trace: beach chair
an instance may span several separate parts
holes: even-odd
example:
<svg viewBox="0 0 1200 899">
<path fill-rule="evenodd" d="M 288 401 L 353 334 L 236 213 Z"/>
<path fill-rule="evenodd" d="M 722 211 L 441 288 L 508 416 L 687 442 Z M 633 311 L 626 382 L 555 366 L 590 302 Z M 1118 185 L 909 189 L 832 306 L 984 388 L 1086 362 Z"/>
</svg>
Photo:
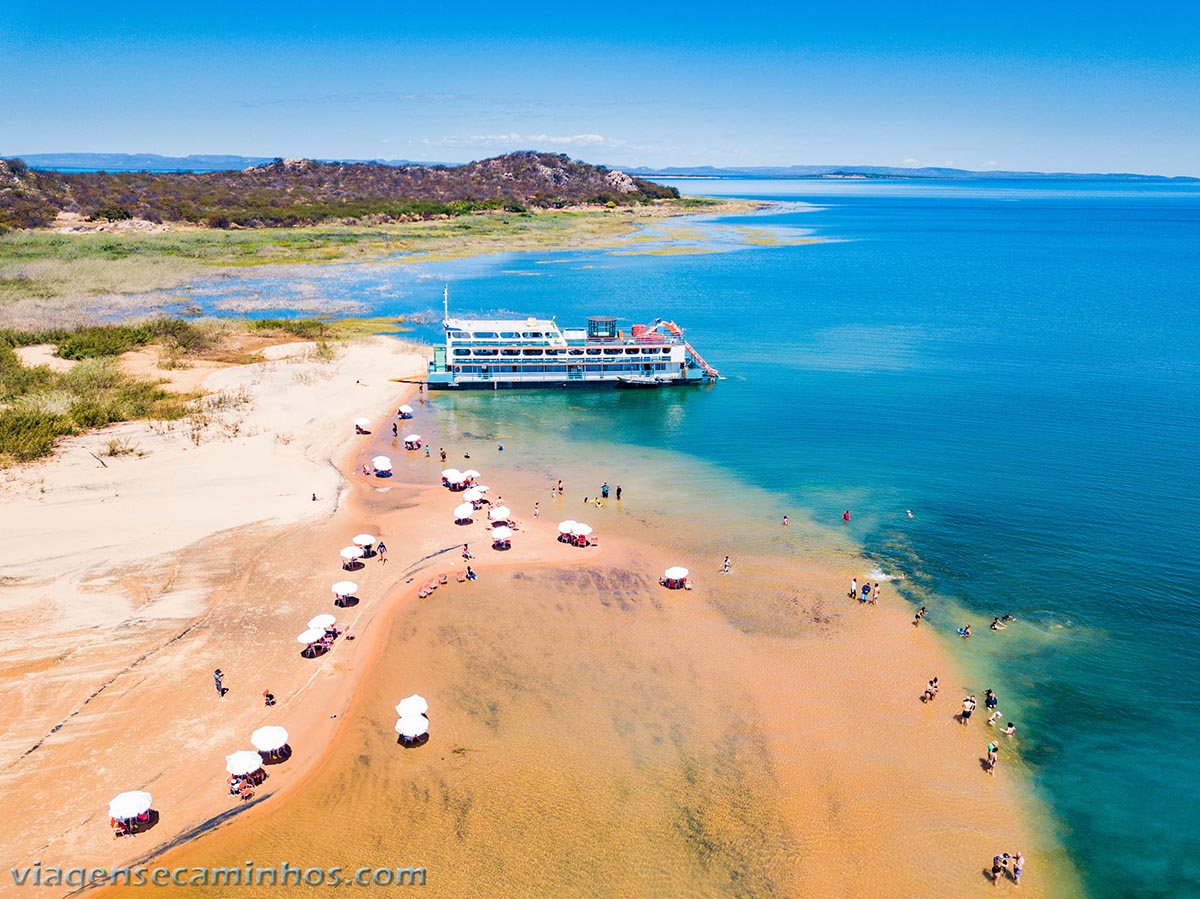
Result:
<svg viewBox="0 0 1200 899">
<path fill-rule="evenodd" d="M 439 584 L 444 585 L 448 584 L 448 575 L 445 573 L 439 573 L 438 580 Z"/>
<path fill-rule="evenodd" d="M 589 541 L 588 545 L 593 547 L 598 546 L 598 538 L 592 534 L 588 539 Z"/>
<path fill-rule="evenodd" d="M 459 583 L 462 583 L 466 581 L 466 574 L 465 570 L 461 570 L 456 572 L 456 578 Z"/>
</svg>

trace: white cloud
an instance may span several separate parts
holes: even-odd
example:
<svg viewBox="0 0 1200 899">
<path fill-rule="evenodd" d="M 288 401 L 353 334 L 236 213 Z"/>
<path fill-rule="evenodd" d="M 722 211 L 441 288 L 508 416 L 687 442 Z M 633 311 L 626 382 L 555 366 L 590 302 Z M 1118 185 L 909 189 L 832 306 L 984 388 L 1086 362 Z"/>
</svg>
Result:
<svg viewBox="0 0 1200 899">
<path fill-rule="evenodd" d="M 994 160 L 990 160 L 986 162 L 981 166 L 985 169 L 998 168 L 1000 167 L 1000 163 Z"/>
<path fill-rule="evenodd" d="M 913 158 L 909 158 L 902 161 L 901 165 L 905 167 L 920 167 L 922 164 L 920 160 Z"/>
</svg>

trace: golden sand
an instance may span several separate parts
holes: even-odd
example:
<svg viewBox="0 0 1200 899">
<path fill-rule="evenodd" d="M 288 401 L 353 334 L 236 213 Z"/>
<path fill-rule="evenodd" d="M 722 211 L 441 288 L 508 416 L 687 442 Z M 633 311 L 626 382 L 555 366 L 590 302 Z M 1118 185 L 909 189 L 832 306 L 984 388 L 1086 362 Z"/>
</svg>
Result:
<svg viewBox="0 0 1200 899">
<path fill-rule="evenodd" d="M 521 511 L 511 552 L 491 551 L 482 515 L 465 528 L 450 521 L 459 497 L 438 486 L 439 458 L 392 448 L 388 430 L 366 440 L 347 439 L 339 463 L 349 490 L 327 517 L 280 528 L 256 525 L 214 535 L 193 546 L 174 573 L 149 567 L 126 587 L 171 579 L 212 585 L 196 614 L 173 624 L 174 638 L 130 665 L 142 645 L 113 634 L 86 666 L 64 658 L 62 681 L 83 688 L 100 680 L 104 664 L 129 666 L 36 754 L 9 763 L 6 796 L 59 814 L 3 838 L 13 864 L 121 864 L 144 858 L 168 867 L 259 866 L 423 868 L 429 896 L 967 896 L 989 887 L 982 870 L 996 851 L 1021 849 L 1030 861 L 1021 894 L 1060 897 L 1077 891 L 1069 875 L 1042 862 L 1050 845 L 1029 823 L 1024 790 L 1004 769 L 992 779 L 980 767 L 990 729 L 953 720 L 965 684 L 929 631 L 918 630 L 887 587 L 880 606 L 861 606 L 844 595 L 855 559 L 743 557 L 728 577 L 718 574 L 719 559 L 691 554 L 626 499 L 627 514 L 596 515 L 600 547 L 581 549 L 556 543 L 554 522 L 575 512 L 579 496 L 548 501 L 544 474 L 488 461 L 484 477 L 515 511 L 544 506 L 537 521 Z M 309 616 L 333 609 L 327 584 L 341 577 L 336 550 L 359 531 L 383 534 L 390 556 L 355 573 L 361 605 L 342 613 L 356 637 L 319 660 L 302 659 L 293 638 Z M 251 729 L 267 722 L 288 726 L 295 755 L 272 773 L 252 804 L 240 804 L 224 791 L 223 756 L 245 745 Z M 104 819 L 104 804 L 118 789 L 150 788 L 163 819 L 147 833 L 114 841 Z M 430 700 L 430 741 L 417 749 L 398 746 L 393 729 L 395 702 L 416 691 Z M 665 566 L 691 567 L 694 590 L 668 592 L 656 580 Z M 394 457 L 397 474 L 386 480 L 361 475 L 362 463 L 381 450 Z M 435 447 L 454 443 L 420 407 L 414 429 Z M 458 583 L 462 542 L 472 544 L 479 581 Z M 218 663 L 234 692 L 218 700 L 208 677 Z M 934 673 L 944 685 L 938 701 L 924 706 L 918 695 Z M 419 600 L 419 586 L 444 571 L 449 583 Z M 280 700 L 265 711 L 257 695 L 268 686 Z M 237 895 L 268 895 L 270 887 L 239 887 Z"/>
</svg>

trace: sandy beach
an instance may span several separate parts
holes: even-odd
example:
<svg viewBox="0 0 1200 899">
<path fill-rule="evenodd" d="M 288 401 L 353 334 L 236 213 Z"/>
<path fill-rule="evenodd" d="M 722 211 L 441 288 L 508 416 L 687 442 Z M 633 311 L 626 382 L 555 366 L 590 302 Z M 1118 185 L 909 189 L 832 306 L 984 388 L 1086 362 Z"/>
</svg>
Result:
<svg viewBox="0 0 1200 899">
<path fill-rule="evenodd" d="M 5 720 L 2 743 L 4 795 L 40 814 L 0 838 L 9 865 L 113 867 L 149 859 L 166 866 L 263 865 L 424 867 L 434 895 L 724 895 L 965 896 L 990 887 L 982 872 L 995 851 L 1021 849 L 1030 859 L 1044 859 L 1022 787 L 1004 771 L 990 778 L 980 768 L 985 742 L 1000 736 L 977 720 L 965 728 L 952 718 L 969 684 L 886 586 L 880 606 L 863 607 L 844 596 L 855 560 L 741 558 L 728 578 L 718 574 L 719 560 L 674 543 L 629 500 L 592 513 L 601 545 L 581 550 L 554 541 L 556 521 L 577 514 L 580 490 L 552 500 L 545 489 L 555 476 L 582 484 L 579 470 L 533 471 L 502 453 L 462 460 L 460 435 L 439 431 L 423 402 L 411 424 L 435 448 L 431 457 L 394 447 L 391 412 L 415 389 L 386 379 L 420 371 L 420 360 L 378 340 L 349 346 L 332 364 L 299 359 L 214 372 L 206 381 L 208 391 L 246 391 L 252 398 L 227 410 L 238 430 L 201 442 L 128 424 L 147 454 L 98 466 L 84 437 L 67 442 L 54 461 L 13 474 L 0 498 L 4 520 L 26 522 L 5 544 L 3 595 Z M 460 501 L 439 485 L 438 445 L 451 447 L 450 464 L 476 466 L 518 518 L 512 551 L 492 552 L 483 516 L 458 526 L 449 511 Z M 224 755 L 247 746 L 252 729 L 282 723 L 295 751 L 247 804 L 225 791 Z M 113 839 L 105 818 L 108 798 L 129 788 L 150 790 L 161 819 L 135 838 Z M 393 704 L 414 691 L 430 699 L 431 741 L 411 751 L 395 745 Z M 321 659 L 302 659 L 294 637 L 312 615 L 335 611 L 352 634 Z M 337 550 L 364 530 L 387 540 L 389 561 L 342 573 Z M 1062 895 L 1044 863 L 1026 875 L 1022 895 Z M 656 580 L 664 568 L 682 564 L 693 570 L 694 590 L 666 591 Z M 359 584 L 356 607 L 335 610 L 329 585 L 345 575 Z M 381 451 L 397 463 L 392 479 L 363 476 L 360 466 Z M 458 583 L 462 543 L 471 543 L 478 582 Z M 944 686 L 935 703 L 919 702 L 924 683 L 936 673 Z M 418 588 L 442 572 L 449 582 L 421 601 Z M 355 436 L 350 422 L 362 414 L 375 423 L 369 436 Z M 222 668 L 229 694 L 218 697 L 210 675 Z M 279 702 L 264 709 L 264 688 Z"/>
<path fill-rule="evenodd" d="M 284 722 L 297 744 L 320 745 L 347 680 L 303 666 L 294 638 L 311 616 L 332 609 L 328 563 L 355 533 L 339 532 L 349 488 L 339 472 L 341 457 L 355 452 L 354 418 L 381 416 L 415 388 L 388 380 L 421 372 L 423 359 L 394 341 L 383 338 L 347 344 L 331 362 L 302 353 L 262 364 L 224 368 L 209 375 L 205 386 L 213 397 L 226 397 L 200 434 L 178 422 L 172 427 L 133 422 L 65 441 L 53 460 L 4 472 L 0 516 L 6 523 L 0 568 L 4 706 L 9 710 L 0 736 L 3 794 L 40 813 L 3 836 L 3 856 L 18 866 L 53 857 L 111 866 L 127 862 L 229 808 L 220 790 L 225 754 L 248 746 L 250 731 L 265 723 L 262 690 L 271 689 L 279 699 L 269 723 Z M 107 798 L 129 788 L 150 790 L 159 809 L 176 809 L 137 840 L 113 840 L 106 818 Z M 101 461 L 99 445 L 111 439 L 128 440 L 138 452 Z M 345 642 L 337 659 L 339 669 L 362 663 L 356 642 Z M 224 668 L 229 695 L 219 700 L 211 678 L 214 667 Z M 365 594 L 382 572 L 367 570 L 358 576 Z M 368 620 L 373 609 L 366 604 L 350 618 Z"/>
</svg>

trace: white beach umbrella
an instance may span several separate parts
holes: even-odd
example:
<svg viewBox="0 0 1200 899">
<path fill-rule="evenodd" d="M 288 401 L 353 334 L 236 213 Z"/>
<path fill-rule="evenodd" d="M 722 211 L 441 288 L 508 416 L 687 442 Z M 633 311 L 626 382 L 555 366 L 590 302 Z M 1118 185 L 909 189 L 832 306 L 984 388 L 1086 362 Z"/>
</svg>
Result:
<svg viewBox="0 0 1200 899">
<path fill-rule="evenodd" d="M 506 506 L 498 506 L 490 509 L 488 513 L 489 520 L 506 521 L 511 517 L 511 510 Z"/>
<path fill-rule="evenodd" d="M 473 469 L 468 469 L 461 472 L 465 480 L 466 479 L 473 479 L 478 478 L 481 476 L 479 472 Z"/>
<path fill-rule="evenodd" d="M 355 536 L 352 541 L 355 546 L 362 547 L 370 547 L 376 542 L 376 538 L 372 535 L 364 533 Z"/>
<path fill-rule="evenodd" d="M 348 561 L 360 558 L 364 555 L 363 549 L 357 546 L 349 546 L 344 548 L 340 551 L 340 555 L 343 559 Z"/>
<path fill-rule="evenodd" d="M 230 775 L 241 776 L 256 772 L 263 767 L 263 761 L 258 751 L 246 750 L 241 750 L 226 756 L 226 770 Z"/>
<path fill-rule="evenodd" d="M 372 460 L 372 464 L 375 469 L 381 471 L 391 471 L 392 467 L 392 460 L 386 456 L 381 455 L 373 458 Z"/>
<path fill-rule="evenodd" d="M 451 469 L 446 469 L 441 472 L 443 479 L 451 483 L 458 483 L 464 480 L 462 474 L 458 469 L 450 468 Z"/>
<path fill-rule="evenodd" d="M 470 502 L 464 502 L 456 507 L 454 510 L 455 520 L 461 520 L 470 518 L 475 510 L 473 506 Z"/>
<path fill-rule="evenodd" d="M 315 616 L 307 623 L 307 627 L 311 629 L 325 629 L 335 624 L 337 618 L 333 614 L 327 613 L 323 613 Z"/>
<path fill-rule="evenodd" d="M 287 746 L 288 736 L 286 729 L 281 726 L 263 726 L 254 731 L 251 737 L 251 744 L 260 752 L 273 752 Z"/>
<path fill-rule="evenodd" d="M 401 717 L 405 717 L 423 715 L 428 712 L 428 703 L 423 697 L 418 694 L 414 694 L 402 700 L 396 707 L 397 714 Z"/>
<path fill-rule="evenodd" d="M 405 404 L 399 407 L 398 412 L 402 415 L 407 416 L 412 415 L 414 411 L 412 406 Z"/>
<path fill-rule="evenodd" d="M 568 519 L 561 522 L 557 525 L 559 533 L 564 534 L 569 534 L 573 532 L 573 528 L 578 524 L 573 520 Z"/>
<path fill-rule="evenodd" d="M 576 522 L 571 532 L 569 532 L 577 536 L 586 536 L 592 533 L 593 529 L 591 526 L 584 523 Z"/>
<path fill-rule="evenodd" d="M 417 443 L 421 441 L 422 437 L 417 434 L 410 434 L 404 437 L 404 443 Z"/>
<path fill-rule="evenodd" d="M 462 495 L 463 499 L 470 503 L 478 502 L 483 499 L 483 492 L 474 487 L 465 491 Z"/>
<path fill-rule="evenodd" d="M 510 540 L 513 534 L 513 530 L 511 528 L 504 526 L 500 526 L 492 529 L 492 537 L 493 541 L 505 541 Z"/>
<path fill-rule="evenodd" d="M 358 587 L 357 583 L 346 581 L 341 581 L 333 584 L 331 589 L 334 594 L 339 597 L 345 597 L 353 595 L 357 591 Z"/>
<path fill-rule="evenodd" d="M 152 803 L 151 793 L 143 791 L 127 791 L 119 794 L 110 801 L 109 808 L 109 816 L 118 820 L 127 820 L 138 816 L 150 810 Z"/>
<path fill-rule="evenodd" d="M 477 484 L 473 485 L 471 489 L 484 493 L 488 492 L 490 490 L 490 486 Z"/>
<path fill-rule="evenodd" d="M 664 572 L 664 576 L 668 579 L 675 580 L 681 580 L 687 577 L 689 573 L 688 569 L 681 567 L 673 567 L 668 569 Z"/>
<path fill-rule="evenodd" d="M 409 715 L 400 717 L 397 721 L 395 727 L 396 732 L 406 739 L 412 739 L 423 735 L 428 732 L 429 723 L 428 719 L 421 715 Z"/>
<path fill-rule="evenodd" d="M 371 423 L 369 419 L 365 418 L 359 418 L 355 420 L 354 424 L 361 428 L 367 428 Z"/>
<path fill-rule="evenodd" d="M 310 627 L 296 637 L 297 642 L 302 644 L 309 645 L 313 644 L 324 638 L 325 634 L 323 628 Z"/>
</svg>

